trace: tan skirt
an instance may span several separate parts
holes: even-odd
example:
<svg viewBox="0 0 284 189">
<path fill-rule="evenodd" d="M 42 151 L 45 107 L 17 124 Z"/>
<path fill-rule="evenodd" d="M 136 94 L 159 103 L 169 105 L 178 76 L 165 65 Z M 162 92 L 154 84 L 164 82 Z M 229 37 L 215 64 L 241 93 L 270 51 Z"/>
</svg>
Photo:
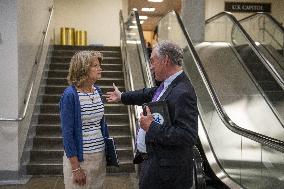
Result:
<svg viewBox="0 0 284 189">
<path fill-rule="evenodd" d="M 65 189 L 103 189 L 104 187 L 104 183 L 106 172 L 106 165 L 105 154 L 103 150 L 102 152 L 98 152 L 89 154 L 83 154 L 84 160 L 85 161 L 80 163 L 81 168 L 85 170 L 86 174 L 86 185 L 80 187 L 77 183 L 73 183 L 73 178 L 71 165 L 69 159 L 64 154 L 63 158 L 63 169 L 64 179 Z"/>
</svg>

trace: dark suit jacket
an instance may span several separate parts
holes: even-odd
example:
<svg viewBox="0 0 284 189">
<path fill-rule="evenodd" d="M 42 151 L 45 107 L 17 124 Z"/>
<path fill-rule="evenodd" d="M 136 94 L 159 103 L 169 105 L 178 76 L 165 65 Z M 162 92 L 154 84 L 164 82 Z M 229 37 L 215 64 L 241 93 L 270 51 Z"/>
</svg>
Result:
<svg viewBox="0 0 284 189">
<path fill-rule="evenodd" d="M 175 80 L 174 79 L 160 99 L 165 99 L 168 103 L 169 112 L 171 120 L 171 126 L 162 126 L 153 121 L 150 126 L 145 139 L 147 151 L 149 158 L 148 167 L 146 173 L 143 177 L 142 184 L 143 188 L 162 188 L 171 188 L 178 189 L 189 188 L 192 184 L 192 166 L 193 160 L 192 147 L 196 142 L 198 135 L 198 117 L 197 102 L 195 92 L 189 80 L 183 71 Z M 123 93 L 121 97 L 122 104 L 131 104 L 142 105 L 143 103 L 150 102 L 157 87 Z"/>
</svg>

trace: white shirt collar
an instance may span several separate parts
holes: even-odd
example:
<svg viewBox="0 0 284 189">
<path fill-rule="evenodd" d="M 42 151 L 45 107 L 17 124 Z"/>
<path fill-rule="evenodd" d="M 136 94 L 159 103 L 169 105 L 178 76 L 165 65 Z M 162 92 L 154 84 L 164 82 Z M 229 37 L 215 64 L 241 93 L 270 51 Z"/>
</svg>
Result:
<svg viewBox="0 0 284 189">
<path fill-rule="evenodd" d="M 168 87 L 176 77 L 180 75 L 183 71 L 182 69 L 181 71 L 179 71 L 167 78 L 164 82 L 164 88 L 168 88 Z"/>
</svg>

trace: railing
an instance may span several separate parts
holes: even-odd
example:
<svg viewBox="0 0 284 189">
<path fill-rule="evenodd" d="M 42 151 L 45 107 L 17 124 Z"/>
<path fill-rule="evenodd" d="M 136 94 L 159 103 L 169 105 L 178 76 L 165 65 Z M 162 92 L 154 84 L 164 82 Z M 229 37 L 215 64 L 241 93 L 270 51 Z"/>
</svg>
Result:
<svg viewBox="0 0 284 189">
<path fill-rule="evenodd" d="M 276 139 L 257 133 L 243 128 L 234 123 L 226 113 L 223 108 L 212 85 L 206 72 L 204 68 L 192 42 L 185 28 L 179 15 L 174 11 L 173 12 L 169 12 L 175 14 L 181 28 L 186 39 L 186 42 L 188 46 L 191 53 L 192 58 L 194 59 L 194 63 L 198 70 L 199 74 L 200 75 L 210 97 L 213 103 L 219 117 L 227 128 L 233 132 L 257 142 L 270 147 L 271 148 L 281 152 L 284 152 L 284 142 L 280 140 Z M 207 22 L 209 22 L 214 19 L 228 14 L 229 13 L 221 13 L 217 15 L 206 21 Z M 185 72 L 189 75 L 185 64 Z"/>
<path fill-rule="evenodd" d="M 275 39 L 274 35 L 269 32 L 269 31 L 264 28 L 263 27 L 263 31 L 267 33 L 274 41 L 276 43 L 281 47 L 283 52 L 282 52 L 284 56 L 284 29 L 283 27 L 274 17 L 267 13 L 263 12 L 258 12 L 256 13 L 255 13 L 249 16 L 239 20 L 240 24 L 241 22 L 245 22 L 258 16 L 264 16 L 264 17 L 269 19 L 274 25 L 282 34 L 282 38 L 283 37 L 281 42 L 283 43 L 281 45 L 280 42 L 276 39 Z"/>
<path fill-rule="evenodd" d="M 30 84 L 25 93 L 24 104 L 23 112 L 19 117 L 15 118 L 10 118 L 0 117 L 0 121 L 21 121 L 25 118 L 27 110 L 31 96 L 32 90 L 33 92 L 33 87 L 35 82 L 36 74 L 38 70 L 38 65 L 40 61 L 42 54 L 44 42 L 46 41 L 46 36 L 52 16 L 54 7 L 53 6 L 49 8 L 50 16 L 49 14 L 48 22 L 45 29 L 42 33 L 43 35 L 35 57 L 35 61 L 32 70 L 32 72 L 28 81 L 28 85 Z"/>
<path fill-rule="evenodd" d="M 275 69 L 273 65 L 260 53 L 256 45 L 249 35 L 248 34 L 232 14 L 228 12 L 222 12 L 206 20 L 205 23 L 207 24 L 221 17 L 225 16 L 231 20 L 235 27 L 239 29 L 239 30 L 245 38 L 249 43 L 252 49 L 256 55 L 260 60 L 262 63 L 268 70 L 279 85 L 284 91 L 284 81 L 283 79 Z M 232 40 L 233 42 L 233 39 Z"/>
<path fill-rule="evenodd" d="M 134 26 L 137 28 L 138 40 L 134 39 L 133 41 L 136 45 L 137 50 L 139 55 L 137 58 L 139 58 L 139 62 L 143 77 L 145 87 L 152 87 L 153 85 L 153 81 L 149 65 L 149 57 L 148 57 L 145 43 L 142 31 L 142 28 L 139 21 L 139 16 L 137 12 L 138 11 L 132 11 L 129 16 L 127 21 L 124 24 L 124 21 L 121 10 L 120 13 L 120 36 L 121 40 L 120 40 L 124 71 L 125 84 L 128 90 L 132 91 L 135 90 L 133 78 L 132 71 L 129 60 L 128 59 L 128 50 L 127 39 L 125 31 L 132 25 L 132 21 L 135 21 L 136 24 Z M 136 140 L 136 129 L 137 121 L 142 110 L 141 107 L 135 106 L 128 106 L 128 110 L 130 122 L 130 126 L 132 135 L 132 138 L 133 148 Z M 138 46 L 141 45 L 141 47 Z"/>
</svg>

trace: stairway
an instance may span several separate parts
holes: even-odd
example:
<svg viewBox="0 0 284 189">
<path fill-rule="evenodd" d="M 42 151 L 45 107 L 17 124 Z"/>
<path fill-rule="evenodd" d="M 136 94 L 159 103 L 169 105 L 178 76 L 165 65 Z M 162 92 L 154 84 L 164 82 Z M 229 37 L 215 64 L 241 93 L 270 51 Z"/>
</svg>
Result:
<svg viewBox="0 0 284 189">
<path fill-rule="evenodd" d="M 124 81 L 122 69 L 122 65 L 120 47 L 115 47 L 63 46 L 55 46 L 50 65 L 49 70 L 45 70 L 45 86 L 41 86 L 43 91 L 40 95 L 42 102 L 36 104 L 40 110 L 39 115 L 35 115 L 38 117 L 38 123 L 33 126 L 36 132 L 36 134 L 33 140 L 33 146 L 30 152 L 30 162 L 26 165 L 28 175 L 62 175 L 63 173 L 62 161 L 63 153 L 63 147 L 61 133 L 58 103 L 61 95 L 66 87 L 68 86 L 66 77 L 67 77 L 70 59 L 77 50 L 97 50 L 103 53 L 104 59 L 102 65 L 103 72 L 102 77 L 96 84 L 102 88 L 103 93 L 112 89 L 112 83 L 114 82 L 120 90 L 125 91 Z M 107 173 L 121 173 L 134 172 L 134 167 L 132 163 L 133 155 L 128 112 L 127 107 L 122 104 L 113 104 L 105 103 L 105 113 L 110 135 L 115 139 L 120 163 L 120 167 L 107 167 Z"/>
</svg>

